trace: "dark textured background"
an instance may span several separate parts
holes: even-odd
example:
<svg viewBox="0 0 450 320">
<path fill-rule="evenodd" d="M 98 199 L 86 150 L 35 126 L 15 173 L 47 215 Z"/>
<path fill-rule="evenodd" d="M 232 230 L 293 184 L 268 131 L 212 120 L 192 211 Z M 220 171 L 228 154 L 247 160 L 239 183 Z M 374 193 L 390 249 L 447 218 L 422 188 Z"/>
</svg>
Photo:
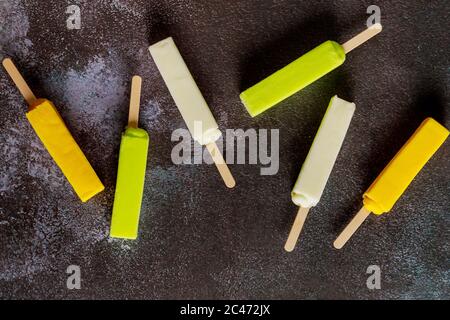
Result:
<svg viewBox="0 0 450 320">
<path fill-rule="evenodd" d="M 449 245 L 450 143 L 446 142 L 404 194 L 391 213 L 379 218 L 372 215 L 342 252 L 332 249 L 332 240 L 361 206 L 361 195 L 425 117 L 432 116 L 450 128 L 449 99 L 449 1 L 376 1 L 382 11 L 383 33 L 349 55 L 345 65 L 259 117 L 251 119 L 238 99 L 239 92 L 329 38 L 343 43 L 365 27 L 366 9 L 373 1 L 288 1 L 158 0 L 36 1 L 4 0 L 0 2 L 0 55 L 12 57 L 37 95 L 53 100 L 107 189 L 86 204 L 80 202 L 35 135 L 25 117 L 26 105 L 7 75 L 0 70 L 0 298 L 264 298 L 287 299 L 320 298 L 450 298 Z M 185 126 L 147 50 L 149 45 L 170 35 L 174 37 L 222 130 L 229 128 L 280 128 L 280 170 L 276 176 L 260 176 L 260 165 L 231 165 L 238 187 L 227 191 L 213 165 L 178 166 L 171 163 L 171 132 Z M 283 246 L 297 210 L 290 200 L 290 192 L 331 96 L 336 94 L 357 104 L 356 114 L 320 204 L 311 211 L 298 247 L 291 255 L 284 252 Z M 130 80 L 135 73 L 144 77 L 141 126 L 149 131 L 151 139 L 139 238 L 136 242 L 108 239 L 121 131 L 126 123 Z M 67 291 L 65 270 L 72 263 L 82 267 L 82 290 Z M 382 268 L 382 290 L 371 291 L 366 288 L 366 268 L 374 263 Z M 79 4 L 82 10 L 82 30 L 66 30 L 67 5 Z"/>
</svg>

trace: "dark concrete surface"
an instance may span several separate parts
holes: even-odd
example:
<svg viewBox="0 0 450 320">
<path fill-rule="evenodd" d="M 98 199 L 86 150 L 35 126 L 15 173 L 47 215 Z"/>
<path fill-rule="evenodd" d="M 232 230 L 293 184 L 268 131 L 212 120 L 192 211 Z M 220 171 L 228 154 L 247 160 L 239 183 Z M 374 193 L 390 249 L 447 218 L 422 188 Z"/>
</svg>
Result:
<svg viewBox="0 0 450 320">
<path fill-rule="evenodd" d="M 52 99 L 107 189 L 86 204 L 80 203 L 25 119 L 26 105 L 4 70 L 0 71 L 0 298 L 52 298 L 241 299 L 307 299 L 322 298 L 367 299 L 450 298 L 449 243 L 450 145 L 448 140 L 409 187 L 392 212 L 380 217 L 371 216 L 342 252 L 332 249 L 332 240 L 361 206 L 361 195 L 425 117 L 431 116 L 450 128 L 449 99 L 449 47 L 448 19 L 450 12 L 448 1 L 291 1 L 156 0 L 36 1 L 4 0 L 0 2 L 0 57 L 12 57 L 38 96 Z M 171 160 L 171 132 L 185 126 L 148 52 L 147 46 L 168 36 L 173 36 L 222 130 L 229 128 L 280 129 L 280 170 L 275 176 L 260 176 L 260 165 L 230 165 L 238 187 L 227 191 L 213 165 L 174 165 Z M 345 65 L 271 110 L 252 120 L 237 97 L 242 90 L 329 38 L 343 43 L 364 28 L 370 3 L 381 7 L 383 33 L 349 55 Z M 334 93 L 357 104 L 356 114 L 320 204 L 312 210 L 296 250 L 289 255 L 282 248 L 297 210 L 289 195 L 330 98 Z M 138 241 L 111 240 L 108 236 L 114 192 L 120 136 L 126 122 L 130 81 L 135 73 L 143 77 L 141 126 L 150 132 L 151 142 Z M 81 8 L 82 30 L 66 30 L 67 5 L 78 4 Z M 66 267 L 79 264 L 82 275 L 82 290 L 66 289 Z M 367 266 L 379 265 L 382 272 L 381 290 L 367 290 Z"/>
</svg>

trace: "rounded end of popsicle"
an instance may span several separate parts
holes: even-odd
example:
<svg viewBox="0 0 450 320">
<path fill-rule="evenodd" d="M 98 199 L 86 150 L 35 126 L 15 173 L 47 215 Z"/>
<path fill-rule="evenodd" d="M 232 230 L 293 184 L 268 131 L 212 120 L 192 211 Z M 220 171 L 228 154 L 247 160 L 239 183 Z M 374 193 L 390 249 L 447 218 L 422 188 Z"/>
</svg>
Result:
<svg viewBox="0 0 450 320">
<path fill-rule="evenodd" d="M 246 91 L 245 91 L 241 93 L 239 97 L 240 97 L 241 102 L 244 106 L 249 114 L 252 118 L 258 115 L 259 113 L 254 111 L 251 107 L 248 101 Z"/>
<path fill-rule="evenodd" d="M 28 112 L 29 112 L 36 109 L 40 106 L 45 104 L 48 103 L 52 106 L 54 107 L 51 101 L 47 100 L 48 99 L 38 98 L 40 99 L 36 99 L 30 106 L 29 104 Z"/>
<path fill-rule="evenodd" d="M 331 40 L 327 41 L 327 42 L 331 44 L 334 50 L 335 55 L 338 62 L 338 66 L 343 64 L 345 62 L 346 58 L 346 54 L 344 49 L 342 45 L 334 41 Z"/>
<path fill-rule="evenodd" d="M 318 199 L 314 199 L 305 193 L 301 193 L 296 191 L 292 191 L 291 194 L 291 198 L 294 204 L 299 207 L 306 208 L 310 208 L 316 205 L 318 205 L 317 204 L 319 200 Z"/>
<path fill-rule="evenodd" d="M 147 139 L 149 138 L 148 134 L 144 129 L 131 127 L 127 127 L 124 133 L 124 135 L 136 138 L 140 138 Z"/>
<path fill-rule="evenodd" d="M 363 197 L 363 204 L 367 211 L 369 211 L 376 215 L 381 215 L 389 211 L 390 207 L 389 209 L 384 208 L 380 202 L 372 198 L 369 193 L 365 193 Z"/>
</svg>

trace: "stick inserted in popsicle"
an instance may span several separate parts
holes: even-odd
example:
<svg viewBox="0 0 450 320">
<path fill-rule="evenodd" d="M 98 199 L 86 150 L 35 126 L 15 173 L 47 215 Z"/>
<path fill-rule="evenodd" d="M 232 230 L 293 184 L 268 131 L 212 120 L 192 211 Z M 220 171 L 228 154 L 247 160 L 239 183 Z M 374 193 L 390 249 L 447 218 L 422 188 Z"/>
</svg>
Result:
<svg viewBox="0 0 450 320">
<path fill-rule="evenodd" d="M 331 100 L 329 105 L 309 152 L 303 165 L 297 181 L 291 193 L 292 200 L 296 205 L 300 207 L 294 223 L 285 246 L 285 250 L 289 252 L 293 251 L 307 216 L 310 209 L 318 204 L 322 195 L 337 158 L 347 132 L 356 107 L 354 103 L 348 102 L 335 96 Z"/>
<path fill-rule="evenodd" d="M 311 208 L 305 208 L 300 206 L 295 219 L 284 248 L 287 252 L 291 252 L 294 250 L 302 230 L 308 214 L 310 209 Z"/>
<path fill-rule="evenodd" d="M 251 116 L 254 117 L 265 111 L 309 85 L 333 70 L 343 64 L 346 58 L 346 54 L 370 39 L 383 30 L 381 24 L 375 24 L 347 42 L 341 45 L 333 41 L 327 41 L 302 56 L 296 60 L 245 91 L 240 96 L 242 102 Z"/>
<path fill-rule="evenodd" d="M 122 136 L 120 148 L 118 170 L 110 234 L 111 237 L 128 239 L 136 239 L 138 234 L 138 227 L 146 173 L 149 137 L 146 131 L 138 127 L 141 89 L 142 78 L 138 76 L 134 76 L 132 80 L 132 86 L 130 100 L 128 125 Z"/>
<path fill-rule="evenodd" d="M 449 134 L 448 130 L 432 118 L 427 118 L 416 131 L 376 179 L 363 196 L 363 207 L 334 242 L 335 249 L 341 249 L 371 213 L 379 215 L 389 212 L 416 176 L 445 141 Z"/>
<path fill-rule="evenodd" d="M 201 144 L 206 146 L 212 157 L 227 187 L 232 188 L 235 186 L 235 181 L 217 146 L 216 141 L 220 138 L 221 133 L 215 120 L 209 108 L 182 57 L 172 38 L 170 37 L 149 47 L 149 50 L 170 92 L 194 140 Z"/>
<path fill-rule="evenodd" d="M 95 195 L 105 189 L 97 175 L 81 150 L 69 131 L 54 105 L 49 100 L 43 99 L 37 99 L 15 66 L 12 60 L 8 58 L 3 60 L 3 65 L 6 70 L 29 105 L 29 109 L 26 115 L 31 125 L 42 142 L 71 185 L 82 202 L 85 202 Z"/>
</svg>

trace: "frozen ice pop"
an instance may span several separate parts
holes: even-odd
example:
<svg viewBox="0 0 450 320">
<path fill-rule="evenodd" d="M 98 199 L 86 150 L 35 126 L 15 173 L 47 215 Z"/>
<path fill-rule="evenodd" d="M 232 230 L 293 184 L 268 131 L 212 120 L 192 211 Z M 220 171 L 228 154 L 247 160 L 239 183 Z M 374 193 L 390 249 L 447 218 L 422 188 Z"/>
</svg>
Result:
<svg viewBox="0 0 450 320">
<path fill-rule="evenodd" d="M 141 84 L 142 79 L 138 76 L 134 76 L 132 82 L 129 117 L 128 125 L 122 136 L 119 155 L 119 162 L 114 203 L 113 208 L 110 236 L 115 238 L 136 239 L 138 232 L 138 227 L 146 172 L 149 137 L 146 131 L 138 127 Z"/>
<path fill-rule="evenodd" d="M 254 117 L 260 114 L 314 82 L 344 63 L 346 54 L 383 30 L 380 24 L 376 24 L 366 30 L 342 45 L 332 41 L 327 41 L 302 56 L 296 60 L 250 88 L 241 93 L 240 97 L 242 102 L 251 116 Z"/>
<path fill-rule="evenodd" d="M 363 207 L 335 241 L 333 246 L 340 250 L 370 214 L 380 215 L 389 212 L 416 176 L 435 153 L 445 141 L 449 134 L 448 130 L 432 118 L 427 118 L 420 126 L 406 143 L 376 179 L 363 196 Z"/>
<path fill-rule="evenodd" d="M 227 187 L 231 188 L 235 186 L 235 182 L 215 142 L 221 135 L 219 128 L 209 108 L 173 40 L 173 39 L 170 37 L 149 47 L 149 50 L 170 92 L 194 140 L 201 144 L 206 146 L 212 157 Z"/>
<path fill-rule="evenodd" d="M 335 96 L 331 100 L 327 110 L 309 152 L 303 165 L 297 181 L 291 193 L 292 201 L 300 208 L 292 228 L 285 246 L 285 250 L 290 252 L 294 249 L 310 208 L 318 204 L 333 168 L 342 145 L 348 129 L 356 107 L 354 103 L 348 102 Z"/>
<path fill-rule="evenodd" d="M 11 59 L 8 58 L 3 60 L 3 65 L 6 70 L 29 105 L 29 109 L 26 115 L 31 125 L 42 142 L 71 185 L 82 202 L 86 202 L 92 197 L 104 189 L 103 185 L 69 131 L 54 105 L 49 101 L 45 99 L 37 99 L 13 63 Z"/>
</svg>

